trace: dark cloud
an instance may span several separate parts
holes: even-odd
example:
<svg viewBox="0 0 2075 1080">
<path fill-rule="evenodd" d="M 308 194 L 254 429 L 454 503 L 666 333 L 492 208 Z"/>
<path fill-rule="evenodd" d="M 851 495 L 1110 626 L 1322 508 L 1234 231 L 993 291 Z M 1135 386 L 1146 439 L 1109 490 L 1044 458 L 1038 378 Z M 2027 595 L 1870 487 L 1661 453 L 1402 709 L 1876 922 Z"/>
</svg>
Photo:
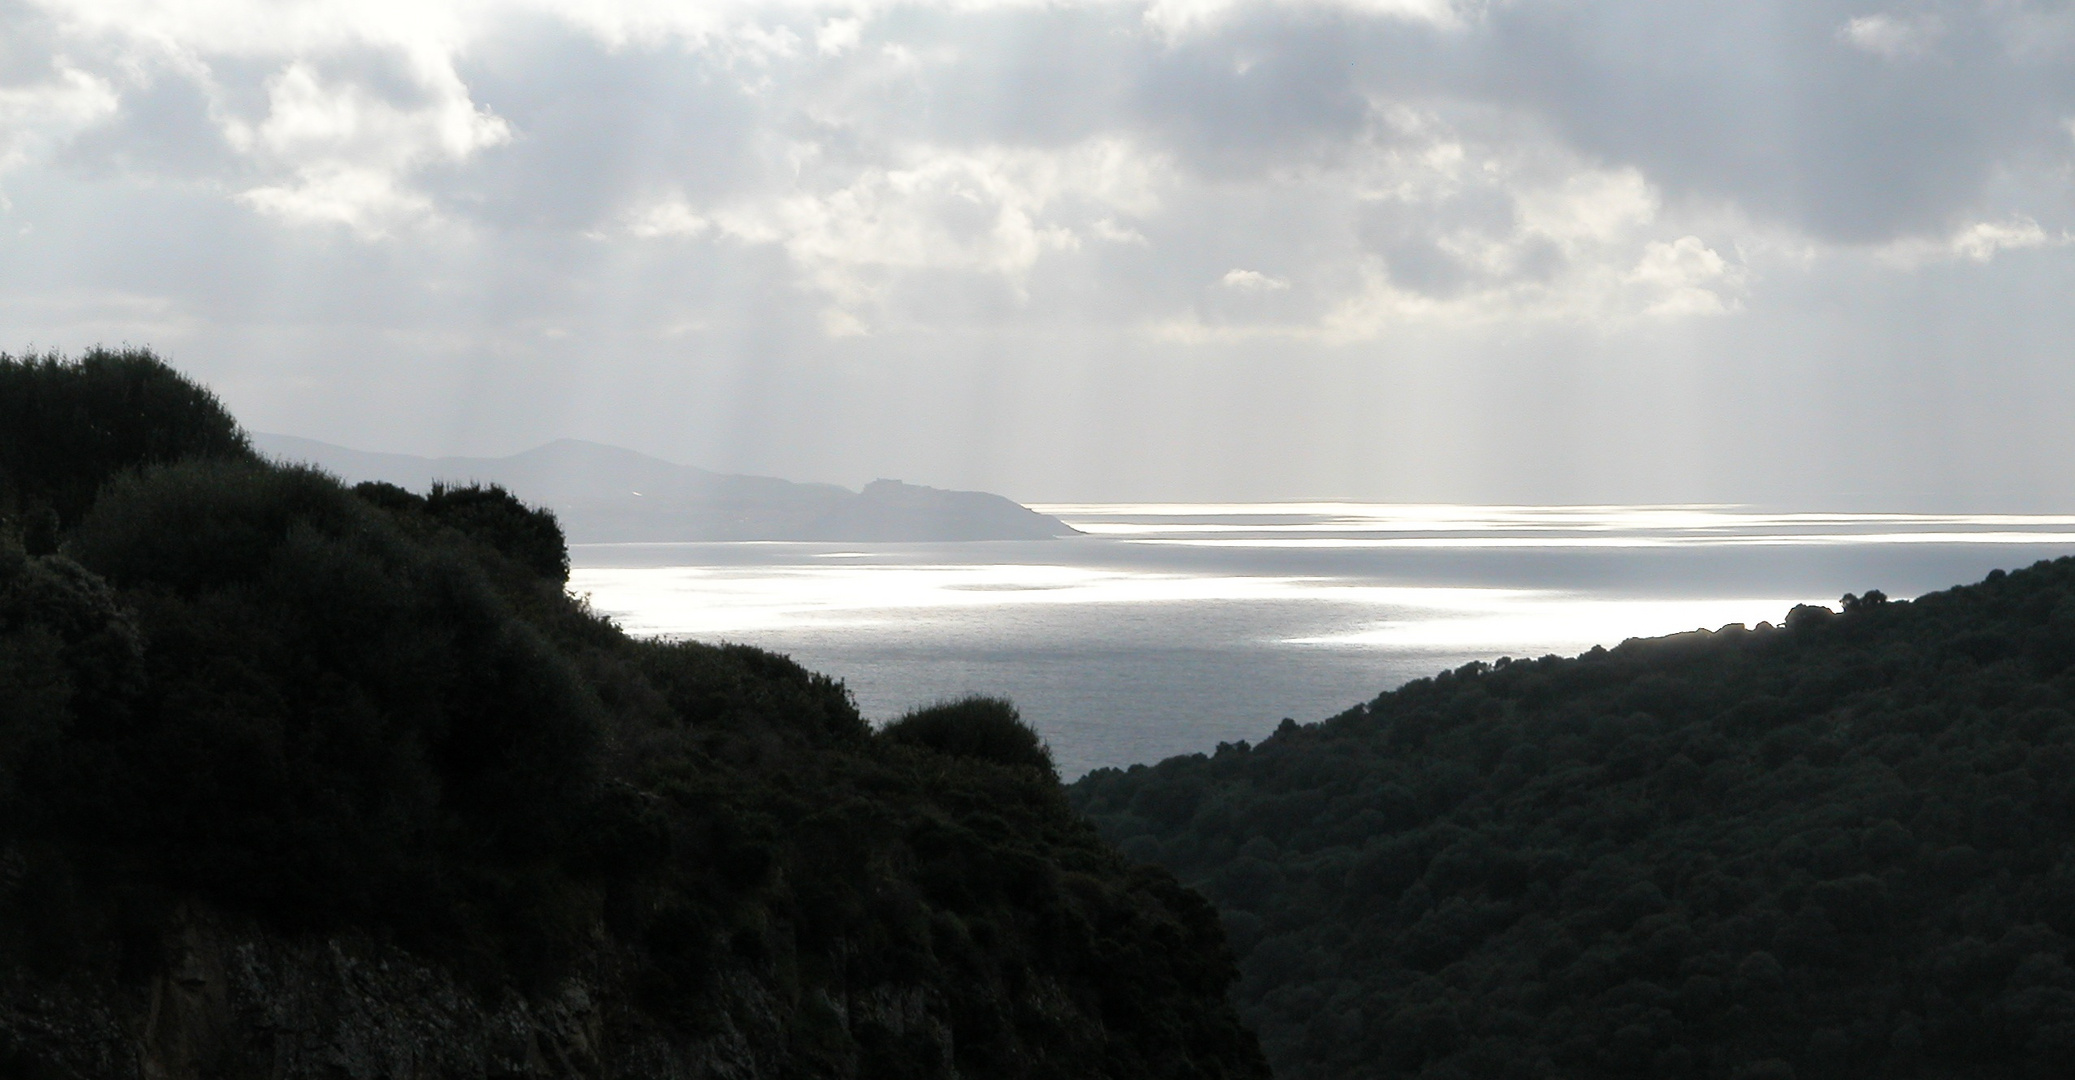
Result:
<svg viewBox="0 0 2075 1080">
<path fill-rule="evenodd" d="M 1888 58 L 1853 47 L 1840 33 L 1863 5 L 1805 0 L 1721 4 L 1692 0 L 1649 3 L 1525 4 L 1496 6 L 1487 25 L 1466 46 L 1477 50 L 1476 79 L 1462 88 L 1540 115 L 1578 149 L 1610 160 L 1635 165 L 1669 192 L 1726 201 L 1821 238 L 1865 243 L 1948 228 L 1973 207 L 2000 165 L 2066 140 L 2068 57 L 2017 60 L 1999 29 L 1995 6 L 1947 5 L 1923 54 Z"/>
<path fill-rule="evenodd" d="M 1379 45 L 1337 16 L 1301 12 L 1251 17 L 1209 35 L 1146 55 L 1140 78 L 1129 97 L 1119 103 L 1156 142 L 1169 147 L 1194 166 L 1213 175 L 1251 176 L 1337 157 L 1370 125 L 1371 106 L 1359 77 Z M 1383 49 L 1400 43 L 1392 37 Z"/>
<path fill-rule="evenodd" d="M 1467 27 L 1450 28 L 1316 11 L 1261 9 L 1143 59 L 1143 80 L 1119 106 L 1155 137 L 1207 170 L 1259 171 L 1334 155 L 1373 123 L 1372 105 L 1394 101 L 1483 105 L 1537 120 L 1574 151 L 1613 166 L 1635 166 L 1670 195 L 1726 203 L 1824 240 L 1863 243 L 1947 230 L 1978 207 L 1985 188 L 2011 163 L 2066 158 L 2069 114 L 2075 110 L 2075 53 L 2038 44 L 2037 10 L 2018 5 L 1944 4 L 1893 15 L 1896 25 L 1922 27 L 1924 40 L 1893 56 L 1855 46 L 1844 31 L 1852 19 L 1873 16 L 1863 4 L 1828 0 L 1527 2 L 1493 5 Z"/>
</svg>

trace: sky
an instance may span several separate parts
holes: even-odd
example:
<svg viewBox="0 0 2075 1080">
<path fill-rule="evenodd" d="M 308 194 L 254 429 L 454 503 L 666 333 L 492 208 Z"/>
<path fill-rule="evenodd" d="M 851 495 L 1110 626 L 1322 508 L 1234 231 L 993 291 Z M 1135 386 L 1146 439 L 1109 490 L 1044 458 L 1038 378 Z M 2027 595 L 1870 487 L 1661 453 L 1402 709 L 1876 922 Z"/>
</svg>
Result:
<svg viewBox="0 0 2075 1080">
<path fill-rule="evenodd" d="M 598 440 L 703 467 L 857 485 L 882 476 L 1043 501 L 1326 498 L 1487 503 L 1730 502 L 1809 509 L 2075 510 L 2075 9 L 2065 2 L 1841 3 L 1824 0 L 1154 0 L 1150 2 L 880 2 L 0 0 L 0 350 L 146 345 L 215 389 L 249 427 L 393 453 L 501 455 L 564 436 Z"/>
</svg>

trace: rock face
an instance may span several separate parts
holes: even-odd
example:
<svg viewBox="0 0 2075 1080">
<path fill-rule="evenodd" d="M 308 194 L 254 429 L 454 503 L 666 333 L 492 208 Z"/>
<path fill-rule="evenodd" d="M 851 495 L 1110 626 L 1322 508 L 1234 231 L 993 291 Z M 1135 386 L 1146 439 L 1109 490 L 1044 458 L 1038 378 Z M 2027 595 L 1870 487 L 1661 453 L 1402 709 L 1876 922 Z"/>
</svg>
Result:
<svg viewBox="0 0 2075 1080">
<path fill-rule="evenodd" d="M 488 1001 L 442 971 L 363 937 L 282 938 L 249 925 L 186 911 L 167 946 L 167 963 L 142 979 L 96 978 L 75 973 L 45 986 L 17 976 L 0 1004 L 0 1071 L 48 1077 L 124 1076 L 150 1080 L 455 1077 L 562 1077 L 614 1075 L 600 1055 L 606 1020 L 593 978 L 573 978 L 531 1001 L 514 994 Z"/>
<path fill-rule="evenodd" d="M 180 928 L 169 967 L 150 980 L 135 1038 L 140 1074 L 146 1078 L 255 1077 L 575 1076 L 597 1073 L 602 1018 L 586 981 L 572 979 L 538 1002 L 515 996 L 487 1002 L 458 985 L 451 976 L 367 941 L 332 938 L 291 942 L 201 919 L 189 919 Z"/>
<path fill-rule="evenodd" d="M 626 978 L 633 967 L 602 945 L 575 974 L 529 995 L 475 988 L 452 973 L 363 935 L 290 937 L 190 906 L 175 918 L 160 967 L 140 977 L 76 971 L 45 981 L 17 971 L 0 986 L 0 1076 L 44 1079 L 113 1077 L 166 1080 L 450 1080 L 771 1078 L 809 1075 L 958 1077 L 949 1002 L 940 987 L 879 985 L 854 993 L 823 987 L 783 989 L 740 970 L 720 979 L 717 1013 L 692 1026 L 660 1023 L 638 1007 Z M 1084 1020 L 1058 986 L 1031 986 L 1025 1001 L 999 1003 L 1070 1025 Z"/>
</svg>

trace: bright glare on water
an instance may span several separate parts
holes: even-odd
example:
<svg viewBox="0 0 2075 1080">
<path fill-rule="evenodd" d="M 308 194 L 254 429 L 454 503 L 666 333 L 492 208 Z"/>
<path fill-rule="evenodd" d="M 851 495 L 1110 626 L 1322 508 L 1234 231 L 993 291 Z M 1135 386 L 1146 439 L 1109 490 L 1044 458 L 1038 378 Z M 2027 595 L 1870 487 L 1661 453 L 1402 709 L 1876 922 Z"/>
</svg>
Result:
<svg viewBox="0 0 2075 1080">
<path fill-rule="evenodd" d="M 1066 776 L 1261 738 L 1284 716 L 1315 721 L 1408 680 L 1475 659 L 1574 653 L 1627 638 L 1780 619 L 1794 603 L 1834 603 L 1841 593 L 1875 588 L 1905 598 L 2075 550 L 2075 516 L 1780 514 L 1711 506 L 1493 507 L 1294 503 L 1288 504 L 1078 504 L 1041 507 L 1087 534 L 1053 541 L 855 545 L 764 543 L 575 545 L 572 588 L 634 633 L 751 643 L 785 653 L 847 682 L 868 717 L 885 720 L 914 705 L 973 691 L 1009 695 L 1047 736 Z"/>
</svg>

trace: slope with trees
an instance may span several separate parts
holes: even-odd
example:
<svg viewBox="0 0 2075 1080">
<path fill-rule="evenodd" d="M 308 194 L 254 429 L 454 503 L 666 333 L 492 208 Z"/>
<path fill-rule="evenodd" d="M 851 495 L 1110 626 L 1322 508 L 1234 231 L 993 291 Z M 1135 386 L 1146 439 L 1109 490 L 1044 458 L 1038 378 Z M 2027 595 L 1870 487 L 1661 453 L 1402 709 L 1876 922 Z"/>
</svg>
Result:
<svg viewBox="0 0 2075 1080">
<path fill-rule="evenodd" d="M 1285 724 L 1264 742 L 1084 777 L 1071 796 L 1126 853 L 1167 866 L 1218 904 L 1241 961 L 1236 1001 L 1284 1080 L 1369 1077 L 1995 1077 L 2064 1075 L 2075 1049 L 2075 559 L 2061 559 L 1907 602 L 1847 595 L 1842 612 L 1800 606 L 1783 623 L 1636 640 L 1574 658 L 1480 663 L 1411 683 L 1317 725 Z"/>
<path fill-rule="evenodd" d="M 951 737 L 927 715 L 883 737 L 863 723 L 841 684 L 754 648 L 632 640 L 567 596 L 559 526 L 497 488 L 441 488 L 425 496 L 256 461 L 220 403 L 145 353 L 97 353 L 80 362 L 0 359 L 0 413 L 29 425 L 0 439 L 9 524 L 0 528 L 0 1075 L 228 1077 L 409 1076 L 1256 1077 L 1266 1068 L 1223 996 L 1233 973 L 1214 912 L 1163 871 L 1128 864 L 1071 811 L 1047 759 L 1002 752 L 1019 722 L 1003 703 L 955 702 Z M 44 519 L 47 544 L 25 548 L 23 520 Z"/>
</svg>

